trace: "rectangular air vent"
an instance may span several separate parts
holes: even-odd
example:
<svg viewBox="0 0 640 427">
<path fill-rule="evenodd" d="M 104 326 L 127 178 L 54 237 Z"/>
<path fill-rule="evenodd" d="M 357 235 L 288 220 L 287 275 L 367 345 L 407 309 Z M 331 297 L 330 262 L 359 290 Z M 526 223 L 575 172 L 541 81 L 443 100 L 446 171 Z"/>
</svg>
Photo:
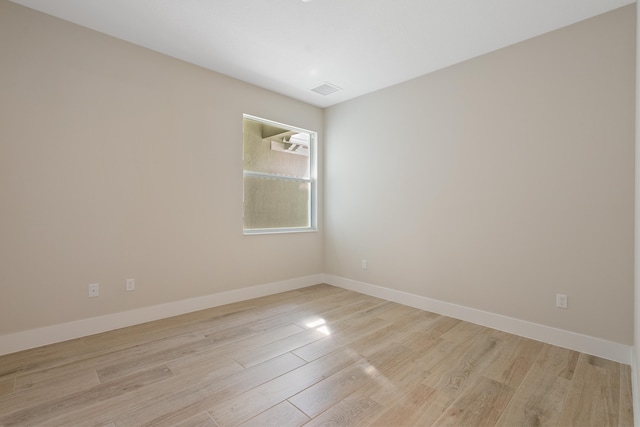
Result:
<svg viewBox="0 0 640 427">
<path fill-rule="evenodd" d="M 338 91 L 342 89 L 340 88 L 327 82 L 325 82 L 316 87 L 311 89 L 312 91 L 324 96 L 326 96 L 330 94 Z"/>
</svg>

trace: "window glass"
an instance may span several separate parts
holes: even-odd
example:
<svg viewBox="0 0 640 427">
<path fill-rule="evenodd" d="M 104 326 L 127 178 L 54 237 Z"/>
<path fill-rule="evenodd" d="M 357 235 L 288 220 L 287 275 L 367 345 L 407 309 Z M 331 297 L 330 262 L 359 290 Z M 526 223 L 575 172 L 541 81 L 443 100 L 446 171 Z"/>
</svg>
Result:
<svg viewBox="0 0 640 427">
<path fill-rule="evenodd" d="M 243 220 L 245 234 L 300 231 L 313 230 L 313 206 L 315 182 L 312 180 L 313 154 L 316 133 L 245 115 L 243 121 L 244 215 Z"/>
</svg>

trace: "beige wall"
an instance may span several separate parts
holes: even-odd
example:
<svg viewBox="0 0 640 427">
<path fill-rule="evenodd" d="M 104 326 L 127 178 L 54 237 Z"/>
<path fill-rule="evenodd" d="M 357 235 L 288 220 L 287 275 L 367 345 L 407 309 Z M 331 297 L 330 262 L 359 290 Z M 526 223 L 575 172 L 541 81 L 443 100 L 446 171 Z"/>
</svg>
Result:
<svg viewBox="0 0 640 427">
<path fill-rule="evenodd" d="M 326 273 L 626 344 L 633 344 L 633 293 L 635 6 L 630 6 L 325 110 L 325 251 Z M 563 293 L 569 296 L 568 310 L 555 308 L 555 293 Z M 362 270 L 359 262 L 368 259 L 368 270 Z"/>
<path fill-rule="evenodd" d="M 319 109 L 10 3 L 0 1 L 0 335 L 19 331 L 323 272 L 322 234 L 316 233 L 270 236 L 242 236 L 242 113 L 246 113 L 321 132 L 323 112 Z M 87 299 L 87 284 L 100 282 L 101 298 Z M 137 291 L 125 293 L 125 278 L 136 278 Z"/>
</svg>

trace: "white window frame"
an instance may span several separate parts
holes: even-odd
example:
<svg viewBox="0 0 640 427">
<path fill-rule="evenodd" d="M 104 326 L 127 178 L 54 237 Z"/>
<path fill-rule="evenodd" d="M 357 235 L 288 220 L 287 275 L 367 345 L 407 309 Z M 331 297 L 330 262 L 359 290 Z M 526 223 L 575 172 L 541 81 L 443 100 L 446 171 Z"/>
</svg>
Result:
<svg viewBox="0 0 640 427">
<path fill-rule="evenodd" d="M 309 215 L 309 226 L 305 227 L 286 227 L 270 228 L 248 229 L 244 228 L 244 218 L 243 221 L 243 235 L 250 235 L 273 234 L 317 232 L 317 157 L 317 132 L 247 114 L 243 114 L 243 127 L 245 119 L 256 121 L 268 125 L 282 128 L 297 132 L 309 134 L 310 138 L 309 145 L 309 165 L 310 169 L 309 178 L 303 178 L 274 174 L 250 171 L 244 169 L 244 131 L 243 134 L 243 196 L 242 200 L 243 204 L 243 219 L 244 217 L 244 202 L 245 198 L 244 189 L 244 177 L 255 177 L 270 178 L 278 180 L 308 183 L 310 188 L 309 203 L 308 209 Z"/>
</svg>

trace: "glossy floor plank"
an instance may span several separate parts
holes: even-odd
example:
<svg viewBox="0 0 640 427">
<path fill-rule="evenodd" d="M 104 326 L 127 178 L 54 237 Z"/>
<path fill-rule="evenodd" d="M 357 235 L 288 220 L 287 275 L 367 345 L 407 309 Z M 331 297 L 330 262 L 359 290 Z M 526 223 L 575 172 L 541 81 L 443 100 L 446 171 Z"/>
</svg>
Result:
<svg viewBox="0 0 640 427">
<path fill-rule="evenodd" d="M 512 426 L 632 426 L 631 367 L 327 285 L 316 286 L 228 305 L 0 357 L 0 426 L 209 426 L 411 426 L 468 426 L 489 425 Z"/>
</svg>

